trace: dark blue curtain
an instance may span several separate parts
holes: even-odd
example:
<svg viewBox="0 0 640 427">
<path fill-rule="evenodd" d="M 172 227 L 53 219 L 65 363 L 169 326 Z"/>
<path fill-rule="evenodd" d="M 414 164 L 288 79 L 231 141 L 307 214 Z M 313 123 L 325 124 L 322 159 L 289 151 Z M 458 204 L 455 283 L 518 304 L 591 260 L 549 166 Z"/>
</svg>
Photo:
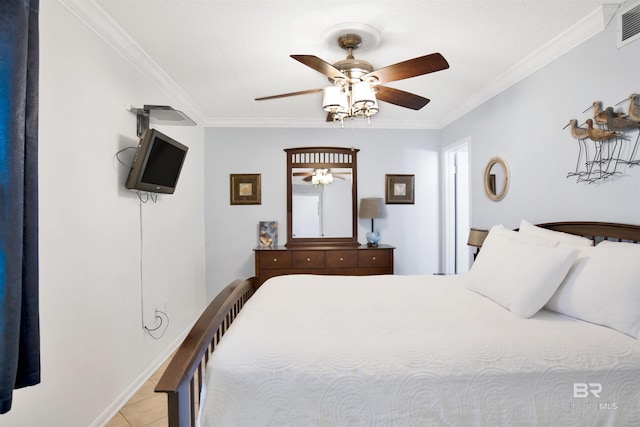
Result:
<svg viewBox="0 0 640 427">
<path fill-rule="evenodd" d="M 38 29 L 39 0 L 0 0 L 0 414 L 10 411 L 14 389 L 40 383 L 40 345 L 38 303 L 38 205 L 37 186 L 38 92 L 38 68 L 39 64 Z"/>
</svg>

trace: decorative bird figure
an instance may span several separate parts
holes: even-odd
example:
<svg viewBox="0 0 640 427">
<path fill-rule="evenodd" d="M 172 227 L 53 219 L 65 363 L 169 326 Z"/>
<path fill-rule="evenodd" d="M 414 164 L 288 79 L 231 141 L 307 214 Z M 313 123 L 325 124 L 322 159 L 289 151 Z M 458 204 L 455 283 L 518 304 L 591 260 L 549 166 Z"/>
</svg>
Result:
<svg viewBox="0 0 640 427">
<path fill-rule="evenodd" d="M 591 182 L 602 181 L 621 172 L 617 172 L 618 160 L 615 155 L 618 144 L 618 139 L 622 136 L 616 131 L 594 128 L 592 119 L 586 119 L 589 133 L 589 138 L 595 142 L 596 150 L 593 160 L 588 168 L 588 173 L 586 181 Z M 616 141 L 611 148 L 611 140 Z M 614 168 L 611 169 L 612 163 Z M 597 169 L 593 168 L 597 165 Z"/>
<path fill-rule="evenodd" d="M 616 131 L 622 131 L 634 129 L 640 129 L 640 107 L 636 103 L 639 94 L 632 94 L 630 97 L 629 114 L 626 118 L 612 117 L 613 108 L 611 107 L 607 108 L 606 111 L 608 115 L 609 129 Z M 637 136 L 629 158 L 625 163 L 631 166 L 640 165 L 640 160 L 635 159 L 635 158 L 640 140 L 640 131 Z"/>
<path fill-rule="evenodd" d="M 571 134 L 573 138 L 579 140 L 583 140 L 589 137 L 589 132 L 587 128 L 582 128 L 578 126 L 578 121 L 575 119 L 571 119 L 568 124 L 568 125 L 564 127 L 570 126 L 570 128 Z"/>
<path fill-rule="evenodd" d="M 638 94 L 633 94 L 628 98 L 630 99 L 630 103 L 628 111 L 628 117 L 633 120 L 640 121 L 640 105 L 636 104 L 639 96 Z"/>
<path fill-rule="evenodd" d="M 613 107 L 607 107 L 605 111 L 606 117 L 606 123 L 609 129 L 613 131 L 623 131 L 640 128 L 640 121 L 635 120 L 625 117 L 621 117 L 614 112 Z"/>
<path fill-rule="evenodd" d="M 570 125 L 570 130 L 572 137 L 578 141 L 579 151 L 576 164 L 575 171 L 567 173 L 567 177 L 576 176 L 580 177 L 584 175 L 588 176 L 590 175 L 591 163 L 588 159 L 588 152 L 587 145 L 585 140 L 589 138 L 588 129 L 584 128 L 578 126 L 578 121 L 575 119 L 571 119 L 568 124 L 564 128 Z M 581 160 L 583 151 L 583 145 L 584 143 L 585 159 L 584 163 L 586 166 L 588 171 L 580 171 L 581 164 Z"/>
<path fill-rule="evenodd" d="M 594 114 L 593 118 L 597 124 L 603 126 L 603 127 L 607 125 L 607 112 L 604 110 L 602 110 L 602 101 L 594 101 L 591 107 L 587 108 L 583 113 L 587 111 L 592 108 L 594 110 Z M 625 117 L 625 115 L 621 113 L 614 113 L 615 116 L 620 117 Z"/>
<path fill-rule="evenodd" d="M 620 137 L 620 134 L 616 131 L 594 128 L 592 119 L 587 119 L 586 121 L 588 128 L 588 137 L 594 141 L 603 141 L 612 139 Z"/>
</svg>

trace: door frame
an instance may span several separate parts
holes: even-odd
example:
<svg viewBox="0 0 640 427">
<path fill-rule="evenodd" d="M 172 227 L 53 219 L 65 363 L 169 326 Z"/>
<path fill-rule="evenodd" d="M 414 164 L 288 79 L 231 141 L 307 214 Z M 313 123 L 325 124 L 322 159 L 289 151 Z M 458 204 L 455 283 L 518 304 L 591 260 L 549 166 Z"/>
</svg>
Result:
<svg viewBox="0 0 640 427">
<path fill-rule="evenodd" d="M 467 246 L 459 247 L 460 238 L 464 237 L 466 243 L 466 234 L 459 236 L 460 233 L 468 233 L 468 230 L 461 230 L 458 223 L 461 215 L 466 215 L 466 222 L 464 216 L 462 218 L 467 225 L 471 225 L 471 137 L 466 137 L 442 148 L 442 193 L 443 219 L 442 224 L 443 228 L 442 233 L 443 238 L 442 245 L 442 272 L 446 274 L 457 274 L 465 271 L 458 271 L 459 259 L 463 262 L 463 270 L 470 268 L 472 259 L 472 250 Z M 457 178 L 461 174 L 455 169 L 460 166 L 455 163 L 456 152 L 467 151 L 467 179 L 462 181 Z M 468 196 L 466 212 L 462 212 L 456 202 L 456 194 L 460 185 L 465 185 Z M 469 268 L 464 268 L 465 264 Z"/>
</svg>

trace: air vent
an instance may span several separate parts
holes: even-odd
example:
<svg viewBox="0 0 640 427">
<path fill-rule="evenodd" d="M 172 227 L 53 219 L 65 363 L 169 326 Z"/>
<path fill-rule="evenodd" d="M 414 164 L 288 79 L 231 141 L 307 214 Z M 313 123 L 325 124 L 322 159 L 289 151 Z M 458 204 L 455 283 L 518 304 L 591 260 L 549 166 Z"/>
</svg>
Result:
<svg viewBox="0 0 640 427">
<path fill-rule="evenodd" d="M 618 13 L 618 19 L 617 44 L 619 48 L 640 38 L 640 2 L 635 2 Z"/>
</svg>

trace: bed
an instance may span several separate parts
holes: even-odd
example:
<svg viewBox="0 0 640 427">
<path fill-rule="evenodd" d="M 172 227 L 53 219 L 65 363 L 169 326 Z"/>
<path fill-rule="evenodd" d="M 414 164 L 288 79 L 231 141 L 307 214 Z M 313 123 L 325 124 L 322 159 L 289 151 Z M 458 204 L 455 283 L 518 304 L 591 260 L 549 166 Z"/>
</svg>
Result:
<svg viewBox="0 0 640 427">
<path fill-rule="evenodd" d="M 640 425 L 640 269 L 640 226 L 589 222 L 567 222 L 532 225 L 523 220 L 518 232 L 498 226 L 492 228 L 470 273 L 461 275 L 403 276 L 328 276 L 294 275 L 271 278 L 256 290 L 256 279 L 234 281 L 211 302 L 175 354 L 155 390 L 168 395 L 169 426 L 278 425 L 370 425 L 375 426 L 484 425 Z"/>
</svg>

